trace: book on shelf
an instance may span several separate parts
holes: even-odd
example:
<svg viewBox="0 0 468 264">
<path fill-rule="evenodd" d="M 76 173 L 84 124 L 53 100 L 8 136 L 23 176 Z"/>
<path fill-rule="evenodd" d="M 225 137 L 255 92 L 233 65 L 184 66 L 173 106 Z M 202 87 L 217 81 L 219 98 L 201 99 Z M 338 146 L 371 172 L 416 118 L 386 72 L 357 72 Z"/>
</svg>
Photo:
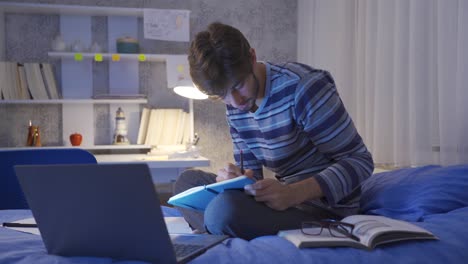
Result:
<svg viewBox="0 0 468 264">
<path fill-rule="evenodd" d="M 340 237 L 332 236 L 327 228 L 323 228 L 322 233 L 318 232 L 319 227 L 310 227 L 309 231 L 305 228 L 304 232 L 314 234 L 321 233 L 318 235 L 305 234 L 301 229 L 279 231 L 278 236 L 285 238 L 299 248 L 318 247 L 352 247 L 362 249 L 371 250 L 380 245 L 390 243 L 394 243 L 399 241 L 428 239 L 433 240 L 438 238 L 428 231 L 423 228 L 405 221 L 397 220 L 382 216 L 370 215 L 352 215 L 340 220 L 342 222 L 354 225 L 352 232 L 354 239 L 349 237 Z"/>
<path fill-rule="evenodd" d="M 40 64 L 41 74 L 42 78 L 48 94 L 49 95 L 49 99 L 60 99 L 60 97 L 58 91 L 57 86 L 51 64 L 47 63 L 42 63 Z"/>
<path fill-rule="evenodd" d="M 16 63 L 10 62 L 6 62 L 5 67 L 5 79 L 3 80 L 7 86 L 7 88 L 9 91 L 9 95 L 10 99 L 20 99 L 19 84 L 17 81 L 17 76 Z"/>
<path fill-rule="evenodd" d="M 137 142 L 141 142 L 141 144 L 156 146 L 161 145 L 176 145 L 183 144 L 185 138 L 187 138 L 190 131 L 190 125 L 189 114 L 180 109 L 148 109 L 144 108 L 141 116 Z"/>
<path fill-rule="evenodd" d="M 177 144 L 177 142 L 176 137 L 178 120 L 180 116 L 181 109 L 164 109 L 164 122 L 162 125 L 163 128 L 160 140 L 157 145 L 159 144 L 162 145 L 170 145 Z"/>
<path fill-rule="evenodd" d="M 235 189 L 240 190 L 244 190 L 244 186 L 250 184 L 254 183 L 254 180 L 246 176 L 240 176 L 235 178 L 203 186 L 197 186 L 180 193 L 169 198 L 168 203 L 172 205 L 187 208 L 204 211 L 209 203 L 214 198 L 220 193 L 226 190 L 231 190 Z"/>
<path fill-rule="evenodd" d="M 164 128 L 164 109 L 151 109 L 148 118 L 148 124 L 145 141 L 145 144 L 148 145 L 154 146 L 159 144 L 162 132 Z"/>
<path fill-rule="evenodd" d="M 2 80 L 0 83 L 0 89 L 1 97 L 6 100 L 11 99 L 10 88 L 8 84 L 7 75 L 7 62 L 1 61 L 0 64 L 0 80 Z"/>
<path fill-rule="evenodd" d="M 176 125 L 175 136 L 175 140 L 176 144 L 184 144 L 184 141 L 183 141 L 186 130 L 185 124 L 188 123 L 189 116 L 188 113 L 187 113 L 180 109 L 178 113 L 179 113 Z"/>
<path fill-rule="evenodd" d="M 145 99 L 148 97 L 144 94 L 96 94 L 98 95 L 93 95 L 92 99 Z"/>
<path fill-rule="evenodd" d="M 43 79 L 39 63 L 24 63 L 24 66 L 26 74 L 26 78 L 29 90 L 33 99 L 37 100 L 50 99 Z"/>
<path fill-rule="evenodd" d="M 19 85 L 20 93 L 19 91 L 20 96 L 21 97 L 17 99 L 31 99 L 31 96 L 29 91 L 28 84 L 26 78 L 26 74 L 25 70 L 24 65 L 20 64 L 17 64 L 17 77 Z"/>
<path fill-rule="evenodd" d="M 188 112 L 185 116 L 184 126 L 181 144 L 185 144 L 189 142 L 191 142 L 192 138 L 194 135 L 191 134 L 191 117 Z"/>
<path fill-rule="evenodd" d="M 24 85 L 25 79 L 21 79 L 23 74 L 21 71 L 22 68 L 24 70 L 22 66 L 15 62 L 11 62 L 1 61 L 0 64 L 0 79 L 1 81 L 0 86 L 1 98 L 6 100 L 29 99 L 29 93 L 26 86 Z"/>
<path fill-rule="evenodd" d="M 57 87 L 51 64 L 45 63 L 26 63 L 22 64 L 15 62 L 10 62 L 0 61 L 0 81 L 1 79 L 0 87 L 1 97 L 5 100 L 22 100 L 37 99 L 41 100 L 46 99 L 59 99 Z"/>
<path fill-rule="evenodd" d="M 140 122 L 137 139 L 137 144 L 144 144 L 147 133 L 148 123 L 149 119 L 150 109 L 146 107 L 145 107 L 142 109 Z"/>
</svg>

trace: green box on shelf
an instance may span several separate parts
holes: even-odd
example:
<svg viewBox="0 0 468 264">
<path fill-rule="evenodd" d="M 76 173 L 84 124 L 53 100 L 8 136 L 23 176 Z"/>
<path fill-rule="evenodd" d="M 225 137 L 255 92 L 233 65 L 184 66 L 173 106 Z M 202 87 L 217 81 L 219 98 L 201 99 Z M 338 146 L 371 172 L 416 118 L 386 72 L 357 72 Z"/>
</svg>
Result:
<svg viewBox="0 0 468 264">
<path fill-rule="evenodd" d="M 135 39 L 130 37 L 123 37 L 117 39 L 116 47 L 118 53 L 139 53 L 139 45 L 138 40 Z"/>
</svg>

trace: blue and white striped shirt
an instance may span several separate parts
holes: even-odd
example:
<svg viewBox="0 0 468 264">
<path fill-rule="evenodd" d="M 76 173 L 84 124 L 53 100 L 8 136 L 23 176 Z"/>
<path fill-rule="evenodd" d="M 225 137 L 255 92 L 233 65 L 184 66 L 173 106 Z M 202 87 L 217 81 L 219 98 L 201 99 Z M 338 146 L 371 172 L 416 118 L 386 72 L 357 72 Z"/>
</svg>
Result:
<svg viewBox="0 0 468 264">
<path fill-rule="evenodd" d="M 328 72 L 297 63 L 287 63 L 281 66 L 265 62 L 266 68 L 265 94 L 261 104 L 255 113 L 246 112 L 227 106 L 227 118 L 234 145 L 234 157 L 238 165 L 240 149 L 244 155 L 244 168 L 254 169 L 256 178 L 263 178 L 262 165 L 274 172 L 279 180 L 288 183 L 296 182 L 309 177 L 315 177 L 324 193 L 328 205 L 335 208 L 340 207 L 357 208 L 359 204 L 359 186 L 373 172 L 373 161 L 371 156 L 357 131 L 338 94 L 332 77 Z"/>
</svg>

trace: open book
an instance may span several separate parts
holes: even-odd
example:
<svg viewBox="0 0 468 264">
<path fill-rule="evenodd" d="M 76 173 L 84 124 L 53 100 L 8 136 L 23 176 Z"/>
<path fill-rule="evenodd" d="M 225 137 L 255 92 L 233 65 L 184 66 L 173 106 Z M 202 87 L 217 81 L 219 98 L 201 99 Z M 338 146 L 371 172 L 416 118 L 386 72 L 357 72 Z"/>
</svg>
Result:
<svg viewBox="0 0 468 264">
<path fill-rule="evenodd" d="M 194 187 L 176 195 L 171 197 L 168 201 L 169 204 L 181 207 L 204 211 L 207 206 L 212 199 L 225 190 L 236 189 L 243 190 L 244 186 L 250 184 L 254 183 L 254 180 L 245 176 L 240 176 L 235 178 L 207 185 Z"/>
<path fill-rule="evenodd" d="M 349 223 L 354 225 L 354 229 L 352 233 L 355 237 L 359 238 L 359 241 L 349 238 L 333 237 L 325 227 L 320 235 L 305 235 L 300 229 L 280 231 L 277 235 L 290 241 L 299 248 L 316 247 L 352 247 L 370 250 L 381 244 L 405 240 L 422 239 L 438 239 L 432 233 L 420 227 L 404 221 L 396 220 L 381 216 L 369 215 L 352 215 L 341 220 L 341 222 Z"/>
</svg>

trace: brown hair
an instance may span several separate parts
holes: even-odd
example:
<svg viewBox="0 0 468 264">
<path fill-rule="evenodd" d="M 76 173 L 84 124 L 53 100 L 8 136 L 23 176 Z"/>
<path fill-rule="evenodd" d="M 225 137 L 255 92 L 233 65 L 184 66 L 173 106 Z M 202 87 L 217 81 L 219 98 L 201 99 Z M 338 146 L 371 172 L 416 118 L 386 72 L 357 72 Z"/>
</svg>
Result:
<svg viewBox="0 0 468 264">
<path fill-rule="evenodd" d="M 191 44 L 188 58 L 190 66 L 190 74 L 193 81 L 201 91 L 211 96 L 220 97 L 224 97 L 227 93 L 231 86 L 245 79 L 253 70 L 251 60 L 250 45 L 242 33 L 234 27 L 217 22 L 209 25 L 206 31 L 202 31 L 197 34 Z"/>
</svg>

